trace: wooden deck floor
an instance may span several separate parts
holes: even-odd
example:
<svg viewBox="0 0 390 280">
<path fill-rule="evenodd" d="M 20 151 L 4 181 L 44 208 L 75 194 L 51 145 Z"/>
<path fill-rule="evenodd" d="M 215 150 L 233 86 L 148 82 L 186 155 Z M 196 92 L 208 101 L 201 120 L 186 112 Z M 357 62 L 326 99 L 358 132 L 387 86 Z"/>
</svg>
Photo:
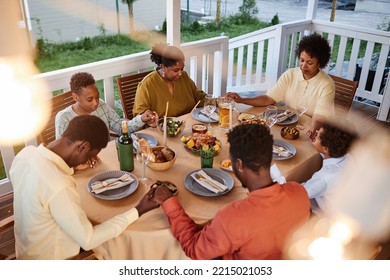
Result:
<svg viewBox="0 0 390 280">
<path fill-rule="evenodd" d="M 382 130 L 384 129 L 390 132 L 390 123 L 385 122 L 377 120 L 376 117 L 378 113 L 379 108 L 375 106 L 364 103 L 357 101 L 353 101 L 353 103 L 347 117 L 347 121 L 348 121 L 354 124 L 360 136 L 370 135 L 375 131 L 379 129 Z"/>
</svg>

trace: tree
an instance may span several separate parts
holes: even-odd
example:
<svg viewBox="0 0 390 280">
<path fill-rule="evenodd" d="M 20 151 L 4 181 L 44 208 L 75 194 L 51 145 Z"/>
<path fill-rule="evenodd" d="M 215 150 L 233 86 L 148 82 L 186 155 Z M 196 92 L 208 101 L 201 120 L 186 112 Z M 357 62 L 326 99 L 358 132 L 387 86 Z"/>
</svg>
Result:
<svg viewBox="0 0 390 280">
<path fill-rule="evenodd" d="M 332 22 L 334 22 L 335 15 L 337 4 L 337 0 L 333 0 L 332 3 L 331 13 L 330 20 Z"/>
<path fill-rule="evenodd" d="M 247 23 L 249 21 L 259 12 L 257 7 L 256 4 L 256 0 L 243 0 L 243 2 L 242 6 L 239 7 L 239 11 L 240 11 L 243 18 L 246 19 Z"/>
<path fill-rule="evenodd" d="M 129 22 L 130 37 L 134 37 L 134 30 L 135 32 L 134 24 L 133 7 L 134 2 L 138 1 L 136 0 L 122 0 L 123 5 L 124 4 L 127 4 L 128 8 Z"/>
<path fill-rule="evenodd" d="M 219 25 L 221 18 L 221 0 L 217 0 L 216 16 L 216 21 Z"/>
</svg>

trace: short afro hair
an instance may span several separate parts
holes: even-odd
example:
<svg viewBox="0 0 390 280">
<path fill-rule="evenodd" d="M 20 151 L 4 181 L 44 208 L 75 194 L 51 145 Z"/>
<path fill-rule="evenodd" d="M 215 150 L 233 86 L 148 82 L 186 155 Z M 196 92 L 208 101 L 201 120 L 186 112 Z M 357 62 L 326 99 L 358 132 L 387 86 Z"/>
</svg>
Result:
<svg viewBox="0 0 390 280">
<path fill-rule="evenodd" d="M 99 117 L 91 115 L 81 115 L 74 118 L 70 121 L 68 126 L 62 136 L 72 141 L 85 141 L 89 142 L 92 149 L 102 149 L 106 147 L 109 139 L 109 132 L 107 127 L 105 123 Z"/>
<path fill-rule="evenodd" d="M 324 68 L 328 63 L 330 59 L 331 53 L 331 49 L 329 44 L 327 40 L 317 33 L 313 33 L 313 34 L 302 37 L 300 41 L 296 50 L 296 54 L 298 58 L 303 51 L 312 57 L 317 58 L 320 66 L 320 68 Z"/>
<path fill-rule="evenodd" d="M 70 88 L 72 92 L 78 95 L 81 93 L 82 89 L 83 88 L 84 88 L 91 85 L 95 85 L 95 80 L 93 76 L 89 73 L 84 72 L 80 72 L 75 74 L 71 77 L 70 84 Z"/>
<path fill-rule="evenodd" d="M 351 129 L 348 130 L 331 123 L 325 123 L 321 126 L 322 132 L 319 137 L 322 146 L 327 147 L 329 152 L 329 156 L 333 158 L 338 158 L 344 156 L 349 150 L 353 143 L 358 137 L 356 132 Z"/>
<path fill-rule="evenodd" d="M 233 159 L 241 159 L 244 166 L 257 173 L 260 168 L 270 168 L 272 160 L 273 141 L 273 137 L 268 127 L 263 125 L 255 124 L 243 124 L 235 127 L 228 133 L 228 141 L 230 144 L 230 154 Z"/>
</svg>

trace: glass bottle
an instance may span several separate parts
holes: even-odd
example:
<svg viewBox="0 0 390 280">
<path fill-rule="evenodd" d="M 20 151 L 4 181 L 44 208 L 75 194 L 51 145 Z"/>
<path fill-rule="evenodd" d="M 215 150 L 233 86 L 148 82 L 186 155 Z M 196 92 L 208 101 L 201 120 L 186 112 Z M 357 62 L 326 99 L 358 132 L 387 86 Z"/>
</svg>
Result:
<svg viewBox="0 0 390 280">
<path fill-rule="evenodd" d="M 125 171 L 131 172 L 134 168 L 133 147 L 133 142 L 132 138 L 128 135 L 128 126 L 127 121 L 122 121 L 122 134 L 119 136 L 118 141 L 118 156 L 120 164 L 120 170 Z"/>
</svg>

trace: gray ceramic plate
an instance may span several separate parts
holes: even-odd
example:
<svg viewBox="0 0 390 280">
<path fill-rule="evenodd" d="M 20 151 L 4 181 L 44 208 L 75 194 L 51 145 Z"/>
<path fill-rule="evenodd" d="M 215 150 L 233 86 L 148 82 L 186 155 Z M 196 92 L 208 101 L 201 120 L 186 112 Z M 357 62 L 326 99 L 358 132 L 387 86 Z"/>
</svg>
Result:
<svg viewBox="0 0 390 280">
<path fill-rule="evenodd" d="M 233 188 L 234 184 L 233 178 L 226 172 L 222 170 L 211 168 L 203 168 L 205 169 L 201 169 L 212 178 L 228 187 L 225 192 L 219 193 L 215 193 L 205 188 L 194 180 L 191 176 L 192 173 L 197 172 L 200 170 L 196 170 L 189 173 L 186 177 L 184 183 L 187 189 L 193 193 L 201 196 L 212 197 L 225 195 L 227 193 Z"/>
<path fill-rule="evenodd" d="M 288 125 L 293 124 L 297 122 L 299 117 L 297 116 L 299 115 L 293 114 L 295 115 L 281 122 L 278 122 L 275 124 L 280 125 Z M 287 110 L 279 109 L 277 111 L 278 114 L 285 112 Z"/>
<path fill-rule="evenodd" d="M 192 117 L 197 120 L 204 123 L 208 123 L 209 122 L 209 118 L 205 115 L 200 112 L 203 108 L 196 108 L 192 113 Z M 214 123 L 218 122 L 218 118 L 217 120 L 213 119 L 210 119 L 211 124 L 212 123 Z M 215 111 L 218 112 L 218 111 L 219 110 Z"/>
<path fill-rule="evenodd" d="M 124 171 L 119 170 L 115 170 L 113 171 L 109 171 L 102 173 L 99 174 L 93 177 L 88 184 L 87 188 L 90 193 L 97 198 L 105 200 L 117 200 L 128 196 L 135 192 L 138 187 L 138 179 L 131 173 Z M 93 193 L 91 187 L 92 184 L 97 181 L 105 180 L 109 178 L 118 178 L 125 174 L 128 173 L 134 180 L 133 182 L 120 188 L 106 191 L 98 194 Z"/>
<path fill-rule="evenodd" d="M 133 133 L 139 138 L 144 138 L 148 143 L 150 147 L 152 147 L 157 146 L 158 142 L 156 138 L 155 137 L 145 133 Z M 133 149 L 135 155 L 137 150 L 137 149 L 136 145 L 133 144 Z"/>
<path fill-rule="evenodd" d="M 292 158 L 296 153 L 296 148 L 291 144 L 285 141 L 277 139 L 274 139 L 274 145 L 279 146 L 280 146 L 291 152 L 291 155 L 287 157 L 282 157 L 275 153 L 273 153 L 273 160 L 286 160 Z"/>
</svg>

